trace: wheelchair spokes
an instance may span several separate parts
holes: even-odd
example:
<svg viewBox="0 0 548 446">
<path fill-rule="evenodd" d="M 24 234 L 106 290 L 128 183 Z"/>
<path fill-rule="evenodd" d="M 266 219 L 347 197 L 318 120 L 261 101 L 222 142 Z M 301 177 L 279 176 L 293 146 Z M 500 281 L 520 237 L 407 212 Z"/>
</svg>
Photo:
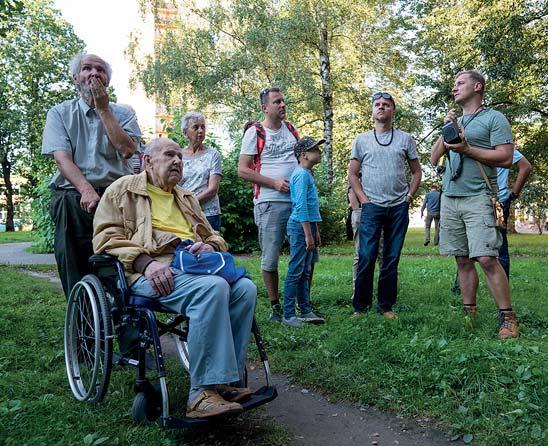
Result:
<svg viewBox="0 0 548 446">
<path fill-rule="evenodd" d="M 95 276 L 89 275 L 83 278 L 74 288 L 71 293 L 67 309 L 67 316 L 65 326 L 65 360 L 70 387 L 76 399 L 93 403 L 100 401 L 106 392 L 108 385 L 112 363 L 112 327 L 110 309 L 100 282 Z"/>
</svg>

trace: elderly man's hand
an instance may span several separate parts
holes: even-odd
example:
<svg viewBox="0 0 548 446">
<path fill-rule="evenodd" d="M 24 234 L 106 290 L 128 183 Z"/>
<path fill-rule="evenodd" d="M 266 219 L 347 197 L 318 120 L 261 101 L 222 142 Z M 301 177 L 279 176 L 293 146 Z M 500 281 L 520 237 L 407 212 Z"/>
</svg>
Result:
<svg viewBox="0 0 548 446">
<path fill-rule="evenodd" d="M 213 252 L 214 248 L 210 245 L 206 243 L 200 242 L 196 242 L 189 247 L 188 250 L 191 254 L 197 255 L 203 252 Z"/>
<path fill-rule="evenodd" d="M 163 296 L 169 295 L 174 287 L 174 273 L 170 266 L 157 261 L 152 261 L 146 268 L 143 274 L 150 284 L 154 291 Z"/>
<path fill-rule="evenodd" d="M 108 110 L 109 106 L 109 100 L 108 93 L 105 87 L 99 79 L 95 78 L 91 78 L 90 83 L 91 92 L 94 100 L 95 108 L 100 111 Z"/>
<path fill-rule="evenodd" d="M 98 205 L 100 198 L 96 191 L 90 186 L 86 190 L 81 193 L 80 206 L 85 212 L 92 213 Z"/>
</svg>

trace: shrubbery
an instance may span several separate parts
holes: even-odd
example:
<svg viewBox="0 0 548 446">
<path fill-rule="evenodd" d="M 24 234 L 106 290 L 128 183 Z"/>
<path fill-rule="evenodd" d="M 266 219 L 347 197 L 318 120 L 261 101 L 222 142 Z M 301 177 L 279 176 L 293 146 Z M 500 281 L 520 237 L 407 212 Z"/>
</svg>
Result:
<svg viewBox="0 0 548 446">
<path fill-rule="evenodd" d="M 31 205 L 33 222 L 33 240 L 32 251 L 40 253 L 49 253 L 53 252 L 54 233 L 55 227 L 50 215 L 51 190 L 49 187 L 50 177 L 48 174 L 35 189 L 34 198 Z"/>
</svg>

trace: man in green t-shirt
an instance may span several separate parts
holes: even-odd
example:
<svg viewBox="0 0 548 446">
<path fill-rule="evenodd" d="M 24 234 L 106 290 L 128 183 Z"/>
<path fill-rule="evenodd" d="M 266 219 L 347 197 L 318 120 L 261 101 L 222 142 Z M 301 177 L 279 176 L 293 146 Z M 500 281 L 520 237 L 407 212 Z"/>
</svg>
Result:
<svg viewBox="0 0 548 446">
<path fill-rule="evenodd" d="M 491 196 L 497 193 L 497 167 L 510 167 L 514 148 L 510 125 L 502 113 L 483 106 L 485 79 L 479 72 L 472 70 L 457 73 L 453 89 L 454 100 L 463 110 L 463 116 L 459 119 L 455 110 L 449 110 L 444 122 L 453 121 L 459 125 L 461 142 L 456 144 L 446 144 L 441 136 L 432 149 L 431 161 L 435 166 L 442 156 L 446 154 L 446 168 L 443 179 L 443 192 L 441 204 L 440 254 L 455 256 L 463 299 L 464 313 L 473 317 L 476 313 L 476 297 L 479 280 L 474 262 L 478 262 L 485 273 L 487 285 L 499 308 L 499 339 L 517 337 L 519 333 L 517 321 L 512 306 L 508 280 L 497 258 L 502 239 L 495 225 Z M 482 167 L 492 188 L 489 188 L 481 172 Z"/>
</svg>

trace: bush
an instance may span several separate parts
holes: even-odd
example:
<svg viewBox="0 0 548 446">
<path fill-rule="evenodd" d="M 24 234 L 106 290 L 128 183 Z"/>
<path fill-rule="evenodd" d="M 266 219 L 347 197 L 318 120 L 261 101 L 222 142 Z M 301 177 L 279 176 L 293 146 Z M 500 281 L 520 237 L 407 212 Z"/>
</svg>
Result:
<svg viewBox="0 0 548 446">
<path fill-rule="evenodd" d="M 222 214 L 222 235 L 229 244 L 230 251 L 234 253 L 250 253 L 259 249 L 258 240 L 257 229 L 254 221 L 251 184 L 240 179 L 237 173 L 237 167 L 239 155 L 239 150 L 234 150 L 223 158 L 223 175 L 219 192 Z"/>
<path fill-rule="evenodd" d="M 31 205 L 32 218 L 33 222 L 33 243 L 32 248 L 33 252 L 42 253 L 52 253 L 54 249 L 54 235 L 55 227 L 50 215 L 51 190 L 49 186 L 50 179 L 48 175 L 35 187 L 34 198 Z"/>
</svg>

